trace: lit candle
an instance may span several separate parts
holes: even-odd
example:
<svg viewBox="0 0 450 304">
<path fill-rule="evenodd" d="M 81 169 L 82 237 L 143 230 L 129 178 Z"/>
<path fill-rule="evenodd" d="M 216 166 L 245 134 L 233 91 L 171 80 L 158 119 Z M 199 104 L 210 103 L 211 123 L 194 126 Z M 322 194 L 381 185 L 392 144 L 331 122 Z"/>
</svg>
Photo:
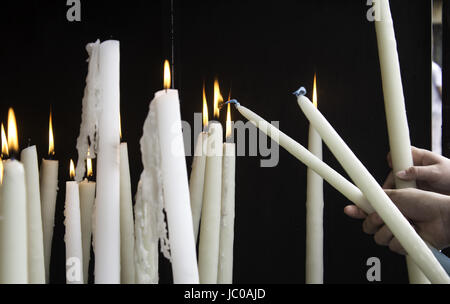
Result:
<svg viewBox="0 0 450 304">
<path fill-rule="evenodd" d="M 379 7 L 376 11 L 380 13 L 379 20 L 375 20 L 375 26 L 377 38 L 383 88 L 384 96 L 386 117 L 390 146 L 392 162 L 396 188 L 416 188 L 416 181 L 405 181 L 398 178 L 395 173 L 406 169 L 413 166 L 413 162 L 407 118 L 404 99 L 401 75 L 395 35 L 392 17 L 388 0 L 378 0 L 374 3 Z M 409 256 L 406 257 L 410 283 L 415 284 L 421 284 L 430 283 L 425 276 L 411 260 Z"/>
<path fill-rule="evenodd" d="M 15 116 L 13 110 L 9 108 L 8 121 L 8 146 L 11 158 L 4 163 L 4 175 L 1 193 L 0 218 L 0 284 L 28 284 L 27 227 L 27 215 L 26 198 L 25 175 L 24 168 L 22 164 L 14 158 L 19 149 L 18 138 Z"/>
<path fill-rule="evenodd" d="M 203 284 L 216 284 L 218 277 L 220 231 L 222 172 L 223 134 L 223 130 L 221 124 L 216 121 L 211 121 L 208 126 L 207 154 L 206 159 L 204 185 L 199 245 L 199 266 L 200 282 Z M 219 103 L 223 101 L 217 79 L 214 84 L 214 117 L 219 118 Z"/>
<path fill-rule="evenodd" d="M 64 213 L 65 217 L 64 226 L 65 224 L 65 234 L 64 238 L 66 249 L 66 284 L 83 284 L 83 257 L 81 223 L 80 208 L 79 187 L 77 182 L 73 180 L 66 182 L 66 196 Z M 70 177 L 72 180 L 75 176 L 75 168 L 72 160 L 70 160 Z"/>
<path fill-rule="evenodd" d="M 323 179 L 309 167 L 307 169 L 306 207 L 306 268 L 305 280 L 307 284 L 323 284 L 323 210 L 324 206 L 323 189 Z M 321 137 L 311 125 L 309 129 L 308 146 L 308 150 L 318 158 L 322 160 L 322 142 Z M 317 109 L 317 98 L 316 75 L 314 75 L 313 98 L 313 104 Z"/>
<path fill-rule="evenodd" d="M 141 140 L 142 159 L 144 167 L 138 189 L 135 209 L 136 219 L 136 271 L 139 284 L 143 282 L 158 283 L 157 260 L 158 239 L 163 238 L 162 251 L 167 255 L 164 222 L 162 212 L 162 205 L 164 205 L 167 217 L 173 278 L 175 284 L 193 284 L 199 281 L 191 210 L 190 205 L 189 189 L 181 122 L 180 105 L 177 90 L 170 89 L 170 68 L 167 60 L 164 66 L 164 90 L 158 91 L 150 104 L 150 110 L 144 125 L 144 134 Z"/>
<path fill-rule="evenodd" d="M 231 100 L 226 103 L 234 103 L 238 111 L 260 130 L 285 149 L 292 155 L 313 170 L 337 190 L 342 193 L 345 197 L 367 213 L 372 213 L 374 210 L 362 193 L 358 188 L 329 166 L 297 142 L 282 132 L 277 128 L 269 123 L 261 117 L 247 108 L 241 105 L 235 100 Z"/>
<path fill-rule="evenodd" d="M 130 172 L 129 163 L 127 143 L 123 141 L 120 145 L 120 221 L 121 243 L 121 284 L 135 284 L 135 269 L 134 252 L 135 240 L 134 229 L 133 210 L 131 186 Z M 122 133 L 120 131 L 120 137 L 122 137 Z"/>
<path fill-rule="evenodd" d="M 55 154 L 52 121 L 52 116 L 50 112 L 49 123 L 49 148 L 48 153 L 49 159 L 43 159 L 41 163 L 40 174 L 40 187 L 41 209 L 43 233 L 44 255 L 45 267 L 46 283 L 49 283 L 49 273 L 52 244 L 54 226 L 55 216 L 55 210 L 58 188 L 58 170 L 59 162 L 52 159 Z"/>
<path fill-rule="evenodd" d="M 88 274 L 90 258 L 91 247 L 92 231 L 92 227 L 93 207 L 95 199 L 96 183 L 90 180 L 93 176 L 92 160 L 89 154 L 89 149 L 87 154 L 86 164 L 87 170 L 86 177 L 83 181 L 79 183 L 80 209 L 81 221 L 82 242 L 83 254 L 83 273 L 84 283 L 88 283 Z"/>
<path fill-rule="evenodd" d="M 34 284 L 45 284 L 45 265 L 44 254 L 43 235 L 40 194 L 38 160 L 36 146 L 31 146 L 21 151 L 21 161 L 25 170 L 25 177 L 27 193 L 27 207 L 28 229 L 28 251 L 29 283 Z"/>
<path fill-rule="evenodd" d="M 205 86 L 203 86 L 203 131 L 198 136 L 195 148 L 191 171 L 189 189 L 190 187 L 190 197 L 194 230 L 194 235 L 196 242 L 198 237 L 202 206 L 206 160 L 207 133 L 208 119 L 208 111 L 205 90 Z"/>
<path fill-rule="evenodd" d="M 450 283 L 450 278 L 436 259 L 433 254 L 408 221 L 402 214 L 373 177 L 328 122 L 306 97 L 300 94 L 298 97 L 298 103 L 313 127 L 315 128 L 336 158 L 340 163 L 347 173 L 368 199 L 375 210 L 392 232 L 409 255 L 425 274 L 432 283 Z"/>
<path fill-rule="evenodd" d="M 100 93 L 99 100 L 100 113 L 98 119 L 98 143 L 97 166 L 97 186 L 95 214 L 94 249 L 95 253 L 95 283 L 106 284 L 120 284 L 120 163 L 120 128 L 119 124 L 120 106 L 120 60 L 119 41 L 109 40 L 99 44 L 94 44 L 92 48 L 98 48 L 98 88 Z"/>
<path fill-rule="evenodd" d="M 235 204 L 235 165 L 236 161 L 235 148 L 233 141 L 232 127 L 230 105 L 229 103 L 227 108 L 226 131 L 226 141 L 223 145 L 223 156 L 222 179 L 221 202 L 220 238 L 219 257 L 218 277 L 217 284 L 232 284 L 233 280 L 233 256 L 234 234 Z"/>
</svg>

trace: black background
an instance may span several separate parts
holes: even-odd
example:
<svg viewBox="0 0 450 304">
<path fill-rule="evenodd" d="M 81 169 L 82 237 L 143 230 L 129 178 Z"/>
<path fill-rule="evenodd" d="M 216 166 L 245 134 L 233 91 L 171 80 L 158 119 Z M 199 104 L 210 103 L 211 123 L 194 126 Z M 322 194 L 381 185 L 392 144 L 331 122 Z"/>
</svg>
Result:
<svg viewBox="0 0 450 304">
<path fill-rule="evenodd" d="M 180 90 L 182 118 L 193 124 L 193 113 L 201 111 L 201 87 L 205 80 L 211 110 L 213 78 L 218 75 L 224 97 L 231 90 L 231 96 L 266 119 L 280 121 L 280 129 L 306 146 L 309 124 L 290 93 L 302 85 L 311 91 L 313 76 L 317 72 L 319 108 L 378 181 L 382 183 L 388 171 L 385 159 L 389 149 L 387 135 L 374 24 L 366 20 L 367 5 L 365 0 L 267 1 L 175 1 L 175 87 Z M 129 147 L 132 182 L 135 190 L 142 167 L 140 159 L 139 142 L 149 103 L 154 93 L 162 87 L 162 63 L 165 58 L 170 58 L 170 1 L 82 1 L 81 22 L 68 22 L 66 18 L 66 1 L 33 1 L 2 4 L 0 20 L 0 35 L 2 42 L 0 49 L 0 120 L 6 122 L 7 108 L 13 105 L 18 121 L 21 146 L 25 146 L 29 138 L 37 145 L 40 157 L 46 157 L 48 132 L 48 112 L 52 106 L 54 117 L 56 159 L 60 160 L 60 180 L 51 268 L 51 283 L 65 283 L 64 228 L 63 224 L 64 182 L 68 177 L 69 158 L 76 158 L 75 146 L 81 117 L 81 103 L 87 70 L 85 44 L 97 40 L 118 39 L 121 44 L 121 107 L 123 135 Z M 237 158 L 234 279 L 235 283 L 304 283 L 305 262 L 305 195 L 306 167 L 280 148 L 280 162 L 275 168 L 260 168 L 260 157 L 241 157 Z M 412 144 L 424 148 L 430 148 L 431 90 L 431 3 L 427 1 L 409 1 L 391 0 L 391 8 L 395 24 Z M 362 233 L 360 221 L 350 219 L 343 214 L 343 208 L 347 203 L 343 196 L 325 183 L 325 242 L 324 254 L 326 283 L 366 283 L 366 260 L 373 256 L 381 258 L 382 283 L 407 283 L 407 277 L 404 259 L 375 244 L 372 238 Z M 171 282 L 170 263 L 161 260 L 161 283 Z M 330 152 L 324 147 L 324 160 L 341 173 L 345 174 Z M 238 112 L 232 112 L 233 119 L 242 120 Z M 192 159 L 188 156 L 187 164 L 189 171 Z"/>
</svg>

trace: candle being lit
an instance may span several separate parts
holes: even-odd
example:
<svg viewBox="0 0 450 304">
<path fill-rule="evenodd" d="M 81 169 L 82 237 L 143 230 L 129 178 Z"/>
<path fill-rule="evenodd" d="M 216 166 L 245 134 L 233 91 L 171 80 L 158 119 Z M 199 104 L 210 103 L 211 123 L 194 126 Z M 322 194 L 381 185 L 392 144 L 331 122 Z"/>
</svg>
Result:
<svg viewBox="0 0 450 304">
<path fill-rule="evenodd" d="M 55 216 L 55 211 L 58 189 L 58 172 L 59 162 L 53 159 L 55 154 L 55 149 L 53 131 L 52 115 L 50 112 L 49 121 L 49 142 L 48 159 L 42 159 L 40 171 L 40 189 L 41 209 L 43 233 L 44 259 L 45 267 L 46 283 L 49 283 L 50 263 Z"/>
<path fill-rule="evenodd" d="M 203 123 L 203 131 L 198 135 L 194 153 L 190 178 L 190 182 L 189 186 L 190 190 L 190 196 L 192 215 L 193 220 L 195 241 L 197 242 L 199 230 L 199 227 L 202 209 L 203 196 L 205 172 L 206 160 L 206 152 L 208 133 L 207 135 L 208 119 L 208 110 L 205 89 L 205 85 L 203 85 L 203 109 L 202 113 Z"/>
<path fill-rule="evenodd" d="M 96 183 L 92 181 L 93 175 L 93 171 L 92 160 L 88 149 L 88 154 L 86 160 L 86 165 L 87 169 L 86 173 L 86 177 L 83 181 L 79 183 L 80 211 L 81 219 L 81 233 L 82 237 L 83 259 L 83 273 L 84 283 L 88 283 L 88 273 L 90 258 L 91 247 L 92 229 L 92 225 L 93 209 L 95 198 Z"/>
<path fill-rule="evenodd" d="M 75 169 L 73 161 L 70 159 L 70 179 L 72 180 L 66 182 L 66 196 L 64 213 L 65 217 L 64 226 L 65 224 L 65 234 L 64 238 L 66 249 L 66 284 L 83 284 L 83 260 L 82 237 L 81 224 L 80 207 L 79 188 L 78 183 L 74 180 L 75 174 Z"/>
<path fill-rule="evenodd" d="M 236 160 L 235 151 L 235 145 L 233 142 L 232 126 L 230 104 L 228 104 L 227 107 L 226 132 L 226 141 L 223 145 L 223 156 L 222 179 L 221 202 L 220 236 L 219 258 L 218 277 L 217 284 L 232 284 L 233 274 L 233 256 L 234 234 L 235 204 L 235 164 Z"/>
<path fill-rule="evenodd" d="M 1 189 L 0 220 L 0 284 L 24 284 L 28 283 L 28 258 L 27 254 L 28 250 L 27 237 L 27 214 L 26 197 L 25 174 L 23 165 L 15 159 L 19 150 L 16 121 L 14 111 L 10 107 L 8 115 L 8 147 L 11 158 L 4 163 L 4 176 Z"/>
<path fill-rule="evenodd" d="M 436 259 L 433 254 L 408 221 L 402 214 L 373 177 L 345 143 L 329 123 L 304 95 L 299 94 L 298 99 L 298 104 L 312 125 L 318 132 L 333 154 L 348 174 L 368 199 L 375 210 L 409 255 L 425 274 L 432 283 L 450 283 L 450 278 Z"/>
<path fill-rule="evenodd" d="M 210 121 L 208 127 L 207 152 L 205 170 L 204 187 L 200 230 L 199 249 L 199 264 L 200 282 L 203 284 L 216 284 L 218 277 L 220 233 L 221 201 L 222 175 L 223 132 L 220 122 L 215 121 Z M 219 118 L 219 103 L 223 101 L 218 81 L 216 78 L 214 85 L 214 117 Z"/>
<path fill-rule="evenodd" d="M 306 267 L 305 282 L 308 284 L 323 284 L 323 210 L 324 206 L 323 189 L 323 179 L 309 167 L 307 169 L 306 207 Z M 308 150 L 319 159 L 322 159 L 322 141 L 319 135 L 312 125 L 310 126 L 308 140 Z M 317 109 L 318 103 L 317 96 L 316 75 L 314 75 L 313 94 L 313 104 Z"/>
</svg>

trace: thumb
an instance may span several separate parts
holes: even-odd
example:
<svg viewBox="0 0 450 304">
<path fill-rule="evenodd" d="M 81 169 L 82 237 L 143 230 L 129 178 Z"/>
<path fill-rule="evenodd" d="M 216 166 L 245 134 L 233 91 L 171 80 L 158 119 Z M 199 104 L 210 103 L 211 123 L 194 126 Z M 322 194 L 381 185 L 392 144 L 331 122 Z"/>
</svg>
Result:
<svg viewBox="0 0 450 304">
<path fill-rule="evenodd" d="M 415 180 L 428 181 L 433 179 L 434 175 L 434 165 L 429 165 L 431 166 L 413 166 L 405 170 L 397 172 L 396 175 L 400 179 L 408 181 Z"/>
</svg>

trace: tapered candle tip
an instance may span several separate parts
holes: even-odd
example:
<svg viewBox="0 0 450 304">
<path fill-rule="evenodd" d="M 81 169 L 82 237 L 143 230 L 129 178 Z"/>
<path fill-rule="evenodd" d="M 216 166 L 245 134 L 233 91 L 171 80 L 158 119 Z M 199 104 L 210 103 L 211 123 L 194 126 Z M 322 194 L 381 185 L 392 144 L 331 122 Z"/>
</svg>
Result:
<svg viewBox="0 0 450 304">
<path fill-rule="evenodd" d="M 307 93 L 306 89 L 304 87 L 300 87 L 299 89 L 294 92 L 293 91 L 293 95 L 297 96 L 295 97 L 303 96 Z"/>
</svg>

